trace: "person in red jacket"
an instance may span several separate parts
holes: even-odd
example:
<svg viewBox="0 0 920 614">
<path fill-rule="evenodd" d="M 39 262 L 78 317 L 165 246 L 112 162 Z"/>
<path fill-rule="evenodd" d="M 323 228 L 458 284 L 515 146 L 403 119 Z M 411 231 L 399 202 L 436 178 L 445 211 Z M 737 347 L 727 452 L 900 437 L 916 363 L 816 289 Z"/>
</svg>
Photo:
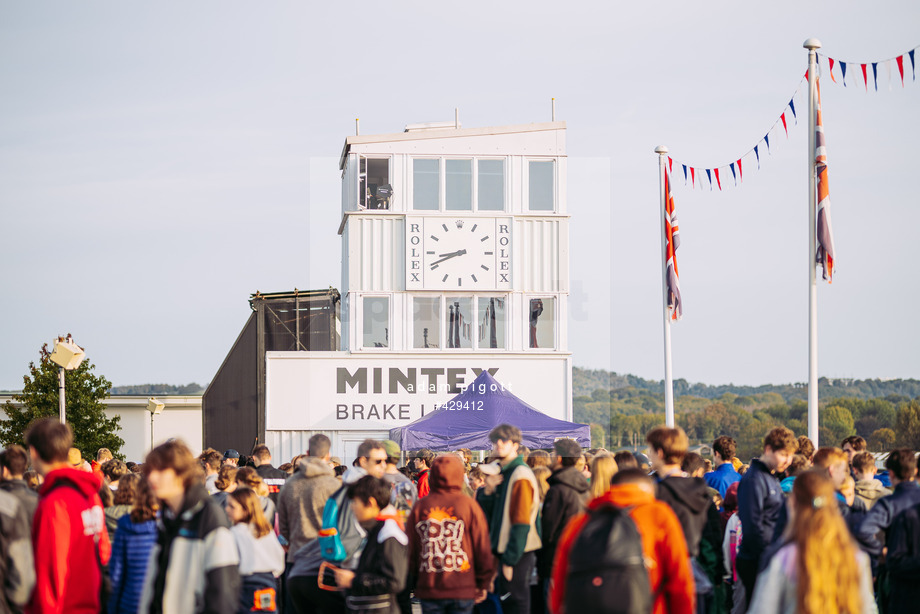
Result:
<svg viewBox="0 0 920 614">
<path fill-rule="evenodd" d="M 610 490 L 587 505 L 591 511 L 607 503 L 630 509 L 629 514 L 640 534 L 654 600 L 653 614 L 693 614 L 695 607 L 694 583 L 686 544 L 680 524 L 670 506 L 655 499 L 655 487 L 650 477 L 639 469 L 625 469 L 614 476 Z M 552 614 L 579 614 L 575 612 L 566 612 L 564 607 L 569 554 L 579 533 L 588 520 L 587 513 L 574 517 L 562 534 L 557 548 L 553 571 L 553 582 L 549 597 Z"/>
<path fill-rule="evenodd" d="M 427 496 L 430 492 L 429 473 L 434 457 L 434 453 L 429 449 L 421 449 L 415 455 L 414 469 L 417 473 L 417 485 L 419 498 Z"/>
<path fill-rule="evenodd" d="M 495 560 L 492 554 L 488 525 L 484 512 L 474 500 L 462 492 L 464 481 L 464 462 L 453 453 L 435 458 L 430 471 L 431 493 L 417 502 L 410 513 L 406 524 L 409 541 L 409 574 L 416 577 L 415 594 L 420 600 L 423 614 L 470 614 L 475 604 L 484 600 L 495 572 Z"/>
<path fill-rule="evenodd" d="M 68 454 L 73 439 L 70 427 L 51 417 L 34 422 L 25 435 L 33 465 L 45 478 L 33 521 L 32 532 L 36 577 L 35 590 L 26 611 L 33 614 L 56 613 L 79 614 L 97 613 L 101 610 L 102 566 L 108 563 L 111 551 L 101 500 L 98 494 L 103 479 L 100 473 L 78 470 L 68 465 Z"/>
</svg>

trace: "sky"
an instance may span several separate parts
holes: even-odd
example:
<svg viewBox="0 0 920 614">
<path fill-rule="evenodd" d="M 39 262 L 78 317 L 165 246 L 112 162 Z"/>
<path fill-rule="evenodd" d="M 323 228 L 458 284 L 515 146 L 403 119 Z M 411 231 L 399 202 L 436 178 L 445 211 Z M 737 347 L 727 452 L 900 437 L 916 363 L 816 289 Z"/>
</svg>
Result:
<svg viewBox="0 0 920 614">
<path fill-rule="evenodd" d="M 362 134 L 401 132 L 407 123 L 453 120 L 455 107 L 465 128 L 549 121 L 553 97 L 558 119 L 567 122 L 568 192 L 572 244 L 569 336 L 574 365 L 663 378 L 658 145 L 667 145 L 675 162 L 674 189 L 682 241 L 678 255 L 685 317 L 672 327 L 673 377 L 716 385 L 806 382 L 808 349 L 808 162 L 805 88 L 795 98 L 799 121 L 771 133 L 771 150 L 758 169 L 746 159 L 740 188 L 722 173 L 723 191 L 685 187 L 678 164 L 722 168 L 748 152 L 778 120 L 807 68 L 806 38 L 818 37 L 827 56 L 850 62 L 886 61 L 920 45 L 920 5 L 915 1 L 865 2 L 632 2 L 246 2 L 237 0 L 141 3 L 86 0 L 0 3 L 0 257 L 0 389 L 17 389 L 42 344 L 69 332 L 113 384 L 209 382 L 248 318 L 250 293 L 340 287 L 340 183 L 337 156 L 359 117 Z M 891 84 L 879 65 L 879 91 L 821 80 L 838 269 L 833 284 L 818 287 L 820 376 L 882 379 L 920 377 L 916 312 L 920 289 L 912 264 L 920 210 L 915 188 L 915 144 L 920 138 L 920 81 Z"/>
</svg>

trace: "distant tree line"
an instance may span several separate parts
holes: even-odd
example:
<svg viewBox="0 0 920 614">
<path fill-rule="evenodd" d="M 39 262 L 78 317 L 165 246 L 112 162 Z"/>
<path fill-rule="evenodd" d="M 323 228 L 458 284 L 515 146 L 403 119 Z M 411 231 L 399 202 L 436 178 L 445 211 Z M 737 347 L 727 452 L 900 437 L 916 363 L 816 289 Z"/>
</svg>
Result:
<svg viewBox="0 0 920 614">
<path fill-rule="evenodd" d="M 186 385 L 152 384 L 115 386 L 110 389 L 110 395 L 135 395 L 139 396 L 162 395 L 196 395 L 204 393 L 205 387 L 193 382 Z"/>
<path fill-rule="evenodd" d="M 719 434 L 733 436 L 738 443 L 738 456 L 746 461 L 760 453 L 763 435 L 773 426 L 785 425 L 798 435 L 807 434 L 807 404 L 804 390 L 793 393 L 797 386 L 761 386 L 757 387 L 689 385 L 675 383 L 675 411 L 677 424 L 686 430 L 692 442 L 710 444 Z M 821 445 L 838 445 L 847 435 L 858 434 L 867 440 L 871 452 L 884 452 L 901 445 L 920 451 L 920 383 L 916 380 L 850 380 L 845 384 L 822 379 L 823 387 L 820 393 L 819 436 Z M 603 372 L 574 369 L 575 391 L 584 392 L 587 386 L 601 382 L 639 382 L 644 384 L 594 388 L 589 394 L 580 394 L 574 398 L 574 420 L 592 425 L 592 443 L 610 448 L 644 445 L 645 434 L 653 427 L 665 423 L 662 385 L 628 375 L 624 376 Z M 718 396 L 691 394 L 686 391 L 695 391 Z"/>
</svg>

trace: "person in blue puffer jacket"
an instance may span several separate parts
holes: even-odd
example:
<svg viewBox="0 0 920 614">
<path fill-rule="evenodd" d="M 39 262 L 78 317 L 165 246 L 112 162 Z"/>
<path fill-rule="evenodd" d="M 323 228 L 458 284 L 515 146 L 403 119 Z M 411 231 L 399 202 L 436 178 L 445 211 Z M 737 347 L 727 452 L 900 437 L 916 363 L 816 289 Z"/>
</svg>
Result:
<svg viewBox="0 0 920 614">
<path fill-rule="evenodd" d="M 146 479 L 142 478 L 138 483 L 137 494 L 132 511 L 122 516 L 118 520 L 109 568 L 112 590 L 108 603 L 108 614 L 137 614 L 150 554 L 157 538 L 156 518 L 159 502 L 149 487 Z"/>
</svg>

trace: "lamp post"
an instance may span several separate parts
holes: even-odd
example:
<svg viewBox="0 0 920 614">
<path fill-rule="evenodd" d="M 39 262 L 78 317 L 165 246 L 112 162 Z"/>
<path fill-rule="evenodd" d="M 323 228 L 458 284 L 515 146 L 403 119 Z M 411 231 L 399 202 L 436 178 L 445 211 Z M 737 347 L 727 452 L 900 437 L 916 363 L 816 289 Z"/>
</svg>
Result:
<svg viewBox="0 0 920 614">
<path fill-rule="evenodd" d="M 154 417 L 162 412 L 166 404 L 152 397 L 148 399 L 147 409 L 150 413 L 150 448 L 153 449 L 154 445 Z"/>
<path fill-rule="evenodd" d="M 75 370 L 81 364 L 85 357 L 85 352 L 73 342 L 72 336 L 68 333 L 67 337 L 59 337 L 55 340 L 54 349 L 49 359 L 59 367 L 59 418 L 62 424 L 66 422 L 65 387 L 65 370 Z"/>
</svg>

